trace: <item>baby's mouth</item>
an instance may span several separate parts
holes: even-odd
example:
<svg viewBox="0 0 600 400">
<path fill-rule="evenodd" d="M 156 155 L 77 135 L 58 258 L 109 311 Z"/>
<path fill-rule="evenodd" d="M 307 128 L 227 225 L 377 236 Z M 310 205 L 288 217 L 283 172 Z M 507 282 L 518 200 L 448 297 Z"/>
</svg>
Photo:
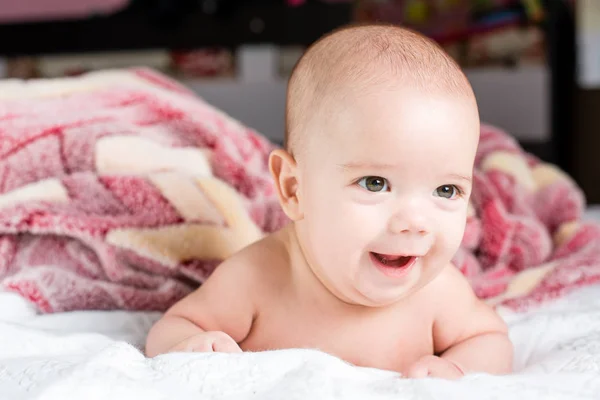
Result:
<svg viewBox="0 0 600 400">
<path fill-rule="evenodd" d="M 388 267 L 401 268 L 406 266 L 414 260 L 415 256 L 410 256 L 388 255 L 371 252 L 371 256 L 384 266 Z"/>
</svg>

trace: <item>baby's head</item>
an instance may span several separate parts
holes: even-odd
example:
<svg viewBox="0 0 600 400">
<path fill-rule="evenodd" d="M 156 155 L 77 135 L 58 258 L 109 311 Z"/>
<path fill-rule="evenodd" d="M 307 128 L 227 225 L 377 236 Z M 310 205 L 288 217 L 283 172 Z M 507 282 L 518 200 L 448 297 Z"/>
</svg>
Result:
<svg viewBox="0 0 600 400">
<path fill-rule="evenodd" d="M 479 135 L 479 118 L 474 95 L 466 78 L 456 63 L 432 41 L 410 31 L 392 26 L 369 25 L 344 28 L 326 36 L 309 48 L 296 67 L 289 82 L 286 118 L 286 150 L 274 151 L 269 162 L 284 210 L 293 221 L 293 228 L 304 256 L 316 275 L 331 292 L 346 302 L 371 306 L 386 305 L 402 298 L 428 283 L 448 264 L 460 245 L 464 231 L 475 156 Z"/>
</svg>

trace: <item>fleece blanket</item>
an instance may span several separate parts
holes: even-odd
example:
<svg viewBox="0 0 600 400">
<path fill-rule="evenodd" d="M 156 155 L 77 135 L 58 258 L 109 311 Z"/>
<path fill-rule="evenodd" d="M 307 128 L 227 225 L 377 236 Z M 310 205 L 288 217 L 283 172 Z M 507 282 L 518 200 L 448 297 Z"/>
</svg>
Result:
<svg viewBox="0 0 600 400">
<path fill-rule="evenodd" d="M 261 135 L 203 101 L 180 85 L 150 70 L 137 69 L 122 71 L 103 71 L 78 77 L 43 81 L 7 81 L 0 84 L 0 285 L 29 299 L 43 313 L 88 309 L 164 310 L 203 282 L 225 257 L 288 223 L 278 204 L 267 168 L 267 156 L 274 146 Z M 523 310 L 600 279 L 600 227 L 582 222 L 581 215 L 586 199 L 572 180 L 558 169 L 525 153 L 507 133 L 484 124 L 475 169 L 475 185 L 464 241 L 453 262 L 469 278 L 478 295 L 492 303 Z"/>
</svg>

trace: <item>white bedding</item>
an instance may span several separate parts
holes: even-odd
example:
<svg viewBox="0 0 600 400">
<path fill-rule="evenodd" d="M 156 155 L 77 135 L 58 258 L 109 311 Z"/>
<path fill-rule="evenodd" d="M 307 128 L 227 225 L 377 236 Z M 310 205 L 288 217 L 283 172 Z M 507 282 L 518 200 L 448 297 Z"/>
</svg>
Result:
<svg viewBox="0 0 600 400">
<path fill-rule="evenodd" d="M 157 314 L 114 312 L 80 312 L 56 315 L 38 316 L 17 296 L 0 292 L 0 399 L 160 399 L 461 399 L 600 399 L 600 285 L 584 289 L 533 313 L 517 315 L 502 311 L 511 328 L 511 335 L 516 347 L 515 367 L 518 372 L 512 376 L 498 377 L 474 375 L 457 382 L 401 379 L 392 373 L 353 367 L 317 351 L 297 350 L 235 355 L 213 354 L 172 354 L 147 360 L 138 349 Z"/>
<path fill-rule="evenodd" d="M 390 372 L 356 368 L 317 351 L 297 350 L 234 355 L 216 354 L 172 354 L 146 360 L 140 350 L 148 330 L 159 315 L 155 313 L 101 312 L 79 312 L 39 316 L 17 295 L 0 292 L 0 399 L 143 399 L 362 399 L 517 399 L 600 399 L 600 285 L 579 290 L 558 301 L 530 313 L 517 315 L 501 311 L 510 327 L 511 337 L 516 347 L 515 374 L 503 377 L 494 377 L 483 374 L 469 376 L 458 382 L 402 379 Z M 600 218 L 600 213 L 589 215 L 593 218 Z"/>
</svg>

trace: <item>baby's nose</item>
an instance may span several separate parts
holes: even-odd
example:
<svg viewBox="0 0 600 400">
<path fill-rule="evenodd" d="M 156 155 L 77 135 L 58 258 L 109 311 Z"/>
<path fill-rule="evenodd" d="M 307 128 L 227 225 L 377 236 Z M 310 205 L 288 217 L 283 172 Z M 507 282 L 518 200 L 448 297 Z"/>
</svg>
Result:
<svg viewBox="0 0 600 400">
<path fill-rule="evenodd" d="M 389 231 L 394 234 L 413 234 L 423 236 L 427 235 L 430 231 L 426 217 L 421 213 L 416 211 L 412 211 L 408 213 L 400 213 L 393 215 L 389 222 Z"/>
</svg>

